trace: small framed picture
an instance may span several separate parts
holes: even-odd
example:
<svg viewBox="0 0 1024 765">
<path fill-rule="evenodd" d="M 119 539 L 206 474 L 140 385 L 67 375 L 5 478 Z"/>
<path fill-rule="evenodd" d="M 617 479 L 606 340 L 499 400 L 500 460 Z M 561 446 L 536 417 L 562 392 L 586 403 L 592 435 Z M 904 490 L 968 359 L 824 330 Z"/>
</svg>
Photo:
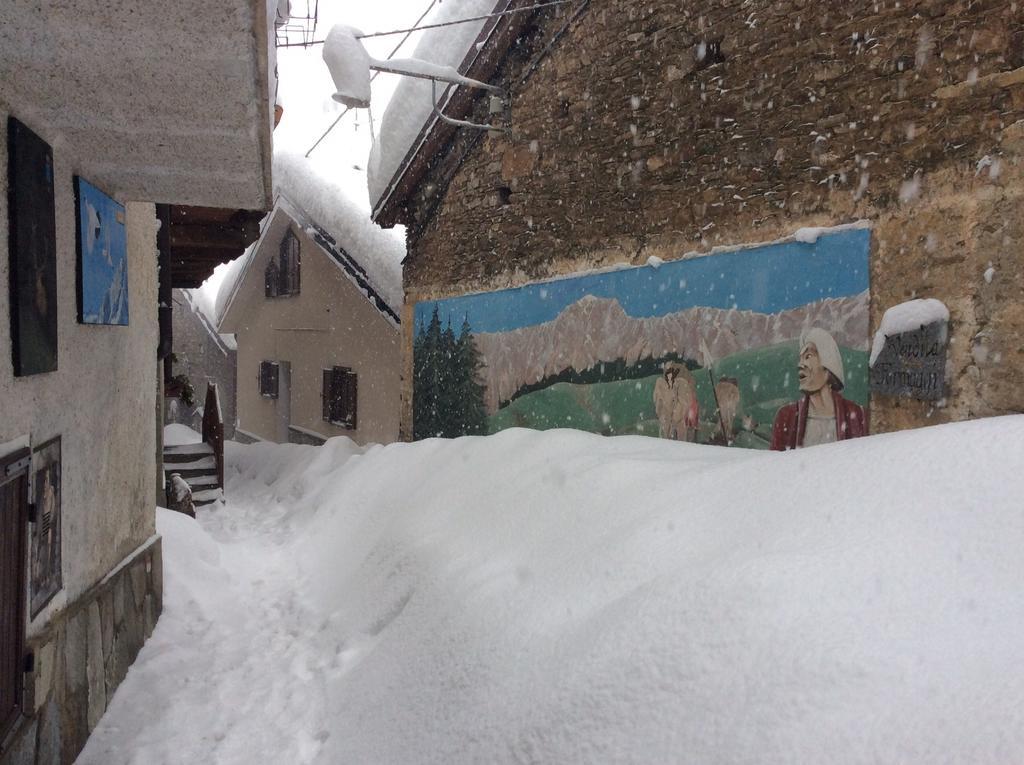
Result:
<svg viewBox="0 0 1024 765">
<path fill-rule="evenodd" d="M 59 436 L 33 449 L 33 501 L 35 506 L 34 519 L 30 526 L 29 538 L 30 556 L 30 611 L 33 619 L 62 588 L 61 523 L 61 440 Z"/>
<path fill-rule="evenodd" d="M 77 264 L 78 322 L 85 324 L 110 325 L 127 325 L 129 321 L 129 306 L 125 217 L 125 207 L 81 177 L 75 176 Z"/>
</svg>

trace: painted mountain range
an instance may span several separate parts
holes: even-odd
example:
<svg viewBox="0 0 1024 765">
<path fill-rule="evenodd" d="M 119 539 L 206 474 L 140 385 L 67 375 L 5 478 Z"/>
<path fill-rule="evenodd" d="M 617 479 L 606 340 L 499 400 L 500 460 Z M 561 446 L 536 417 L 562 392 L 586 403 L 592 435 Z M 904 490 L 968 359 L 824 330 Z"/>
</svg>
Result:
<svg viewBox="0 0 1024 765">
<path fill-rule="evenodd" d="M 485 402 L 489 415 L 521 388 L 569 368 L 582 371 L 601 363 L 624 359 L 628 365 L 649 357 L 657 358 L 673 352 L 702 362 L 700 344 L 703 339 L 715 360 L 740 351 L 797 339 L 806 327 L 826 327 L 841 346 L 867 351 L 869 295 L 867 291 L 852 296 L 824 300 L 773 314 L 699 306 L 663 316 L 643 318 L 628 316 L 616 299 L 587 296 L 564 309 L 553 321 L 500 333 L 480 333 L 473 335 L 486 367 L 481 371 L 486 388 Z"/>
</svg>

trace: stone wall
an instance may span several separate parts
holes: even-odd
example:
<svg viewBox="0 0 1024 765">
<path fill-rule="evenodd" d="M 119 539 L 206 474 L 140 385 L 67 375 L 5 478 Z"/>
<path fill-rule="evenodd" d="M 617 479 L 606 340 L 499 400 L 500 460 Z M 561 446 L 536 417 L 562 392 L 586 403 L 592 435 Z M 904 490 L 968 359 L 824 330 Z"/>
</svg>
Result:
<svg viewBox="0 0 1024 765">
<path fill-rule="evenodd" d="M 718 0 L 700 3 L 653 0 L 644 4 L 593 2 L 573 21 L 566 10 L 545 11 L 511 52 L 498 78 L 512 90 L 511 136 L 493 137 L 461 130 L 408 206 L 409 252 L 405 267 L 407 302 L 517 285 L 562 274 L 620 263 L 642 264 L 652 255 L 668 260 L 716 246 L 772 241 L 803 227 L 872 220 L 872 330 L 887 307 L 914 297 L 936 297 L 948 304 L 952 316 L 947 399 L 935 405 L 873 397 L 873 430 L 880 431 L 1024 410 L 1024 267 L 1021 262 L 1020 196 L 1024 190 L 1024 5 L 996 1 L 934 0 L 831 3 Z M 403 432 L 411 421 L 411 307 L 404 318 Z"/>
<path fill-rule="evenodd" d="M 33 671 L 26 676 L 26 717 L 18 724 L 0 752 L 0 765 L 48 765 L 72 763 L 84 746 L 146 639 L 151 635 L 162 608 L 162 556 L 160 538 L 154 537 L 130 556 L 124 563 L 49 622 L 46 628 L 29 639 L 27 648 L 34 656 Z"/>
<path fill-rule="evenodd" d="M 195 389 L 195 405 L 190 408 L 180 404 L 173 412 L 169 411 L 165 421 L 182 423 L 201 431 L 202 415 L 195 410 L 204 406 L 207 386 L 209 382 L 217 383 L 226 438 L 233 438 L 236 419 L 236 351 L 223 341 L 200 313 L 190 298 L 181 290 L 174 290 L 173 295 L 174 304 L 172 313 L 173 329 L 173 347 L 176 360 L 173 366 L 174 374 L 186 374 Z"/>
</svg>

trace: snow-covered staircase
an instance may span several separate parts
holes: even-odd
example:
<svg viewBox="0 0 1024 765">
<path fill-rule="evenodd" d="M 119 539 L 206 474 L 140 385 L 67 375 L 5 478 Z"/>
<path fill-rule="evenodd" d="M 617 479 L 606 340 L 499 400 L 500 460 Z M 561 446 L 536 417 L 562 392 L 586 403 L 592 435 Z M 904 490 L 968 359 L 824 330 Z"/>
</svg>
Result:
<svg viewBox="0 0 1024 765">
<path fill-rule="evenodd" d="M 191 489 L 193 502 L 197 508 L 223 499 L 223 489 L 218 474 L 217 463 L 213 447 L 207 443 L 200 442 L 190 444 L 166 446 L 163 451 L 165 479 L 169 482 L 171 474 L 178 473 Z"/>
</svg>

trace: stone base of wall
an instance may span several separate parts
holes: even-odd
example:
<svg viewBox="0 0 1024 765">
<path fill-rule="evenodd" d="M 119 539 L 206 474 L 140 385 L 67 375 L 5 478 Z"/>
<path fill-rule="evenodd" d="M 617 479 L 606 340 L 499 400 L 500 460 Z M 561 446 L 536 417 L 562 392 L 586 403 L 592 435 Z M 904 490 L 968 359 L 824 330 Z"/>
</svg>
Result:
<svg viewBox="0 0 1024 765">
<path fill-rule="evenodd" d="M 318 446 L 324 444 L 327 439 L 326 437 L 318 436 L 308 431 L 289 426 L 288 439 L 289 443 Z"/>
<path fill-rule="evenodd" d="M 243 430 L 236 428 L 232 439 L 230 439 L 242 444 L 247 444 L 260 443 L 263 439 L 260 438 Z"/>
<path fill-rule="evenodd" d="M 70 765 L 78 756 L 146 639 L 151 635 L 162 609 L 162 553 L 160 537 L 154 537 L 135 552 L 103 580 L 53 619 L 43 632 L 29 639 L 27 648 L 34 653 L 34 670 L 26 676 L 25 716 L 8 738 L 0 755 L 0 765 Z"/>
</svg>

